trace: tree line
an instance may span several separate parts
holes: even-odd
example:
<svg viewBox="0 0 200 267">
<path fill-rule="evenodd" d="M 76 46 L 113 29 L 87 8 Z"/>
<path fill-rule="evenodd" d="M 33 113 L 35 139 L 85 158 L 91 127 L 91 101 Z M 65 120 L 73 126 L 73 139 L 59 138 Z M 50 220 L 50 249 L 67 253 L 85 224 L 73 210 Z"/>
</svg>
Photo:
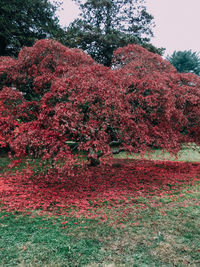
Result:
<svg viewBox="0 0 200 267">
<path fill-rule="evenodd" d="M 25 1 L 21 0 L 1 0 L 0 13 L 0 56 L 10 56 L 17 57 L 20 49 L 26 46 L 32 46 L 37 40 L 49 38 L 54 39 L 71 48 L 80 48 L 88 54 L 97 62 L 107 66 L 111 66 L 113 53 L 117 48 L 126 46 L 129 44 L 138 44 L 150 51 L 157 54 L 162 55 L 165 49 L 156 47 L 149 42 L 153 36 L 154 20 L 153 16 L 146 11 L 145 0 L 89 0 L 85 1 L 79 0 L 72 0 L 79 6 L 80 14 L 67 28 L 62 28 L 59 24 L 59 20 L 55 13 L 61 5 L 60 1 L 51 3 L 49 0 L 29 0 Z M 167 57 L 171 64 L 180 72 L 191 72 L 200 76 L 200 59 L 198 53 L 190 51 L 175 51 L 172 55 Z"/>
<path fill-rule="evenodd" d="M 159 49 L 155 47 L 150 43 L 150 39 L 153 35 L 152 29 L 154 25 L 153 20 L 153 16 L 148 13 L 144 4 L 144 0 L 92 0 L 84 1 L 74 0 L 79 6 L 81 12 L 80 16 L 71 23 L 68 28 L 63 28 L 59 25 L 59 21 L 56 15 L 56 11 L 59 6 L 58 2 L 53 4 L 48 0 L 29 0 L 25 1 L 21 0 L 2 0 L 0 8 L 0 56 L 17 56 L 21 48 L 25 46 L 31 46 L 39 39 L 51 38 L 56 40 L 69 47 L 74 47 L 82 49 L 99 63 L 109 66 L 111 63 L 113 51 L 120 47 L 126 46 L 131 43 L 139 44 L 151 51 L 162 55 L 163 49 Z"/>
</svg>

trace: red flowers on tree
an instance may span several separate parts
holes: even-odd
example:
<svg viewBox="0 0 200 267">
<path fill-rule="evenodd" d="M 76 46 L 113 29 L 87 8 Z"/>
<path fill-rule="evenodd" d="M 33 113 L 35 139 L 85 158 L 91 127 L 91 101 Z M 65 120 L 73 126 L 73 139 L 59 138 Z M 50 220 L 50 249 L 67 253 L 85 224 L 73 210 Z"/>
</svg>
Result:
<svg viewBox="0 0 200 267">
<path fill-rule="evenodd" d="M 108 68 L 94 62 L 92 58 L 80 50 L 76 49 L 70 49 L 53 40 L 40 40 L 32 47 L 22 49 L 17 60 L 6 58 L 0 60 L 0 145 L 4 147 L 7 143 L 19 158 L 28 154 L 52 162 L 52 169 L 47 171 L 53 175 L 63 173 L 69 174 L 80 160 L 80 154 L 84 153 L 92 165 L 98 162 L 106 162 L 112 158 L 112 145 L 117 143 L 119 151 L 122 149 L 139 152 L 147 150 L 152 145 L 175 151 L 179 149 L 181 143 L 188 141 L 200 143 L 200 108 L 200 78 L 192 74 L 179 74 L 169 62 L 137 45 L 131 45 L 117 50 L 114 55 L 112 69 Z M 64 165 L 59 163 L 64 161 Z"/>
</svg>

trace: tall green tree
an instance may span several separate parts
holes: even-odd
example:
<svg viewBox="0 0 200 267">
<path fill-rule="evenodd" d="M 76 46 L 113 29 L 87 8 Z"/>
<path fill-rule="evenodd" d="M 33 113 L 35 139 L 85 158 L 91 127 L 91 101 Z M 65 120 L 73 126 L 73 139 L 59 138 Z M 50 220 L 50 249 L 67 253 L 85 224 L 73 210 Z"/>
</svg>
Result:
<svg viewBox="0 0 200 267">
<path fill-rule="evenodd" d="M 150 50 L 150 51 L 162 54 L 163 49 L 158 49 L 150 44 L 150 39 L 153 35 L 152 30 L 154 26 L 153 20 L 153 16 L 148 13 L 144 4 L 145 0 L 89 0 L 85 1 L 77 0 L 73 0 L 78 4 L 81 11 L 79 18 L 70 24 L 67 30 L 65 44 L 71 47 L 77 47 L 82 49 L 92 56 L 96 61 L 107 66 L 111 66 L 113 51 L 120 47 L 126 46 L 131 43 L 139 44 Z"/>
<path fill-rule="evenodd" d="M 64 32 L 59 25 L 58 20 L 55 14 L 59 4 L 52 4 L 47 0 L 1 0 L 0 3 L 0 56 L 17 56 L 18 52 L 24 46 L 32 46 L 34 42 L 38 39 L 49 38 L 55 38 L 59 40 L 61 39 Z"/>
<path fill-rule="evenodd" d="M 200 76 L 200 58 L 198 53 L 197 52 L 193 52 L 190 50 L 187 50 L 183 51 L 174 51 L 172 55 L 167 57 L 167 61 L 168 59 L 172 65 L 176 68 L 178 72 L 183 73 L 191 72 L 199 76 Z"/>
</svg>

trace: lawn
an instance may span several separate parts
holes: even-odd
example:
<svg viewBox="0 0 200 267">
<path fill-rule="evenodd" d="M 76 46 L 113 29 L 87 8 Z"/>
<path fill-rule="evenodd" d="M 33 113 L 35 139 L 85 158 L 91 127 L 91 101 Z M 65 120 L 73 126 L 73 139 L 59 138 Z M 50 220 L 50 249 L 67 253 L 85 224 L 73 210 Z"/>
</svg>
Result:
<svg viewBox="0 0 200 267">
<path fill-rule="evenodd" d="M 191 162 L 200 162 L 200 147 L 198 147 L 194 144 L 187 144 L 189 145 L 184 145 L 177 155 L 170 155 L 170 153 L 168 152 L 163 152 L 162 150 L 158 149 L 153 149 L 147 153 L 145 153 L 144 157 L 145 159 L 158 160 L 163 160 Z M 119 153 L 121 154 L 115 155 L 115 158 L 123 158 L 127 157 L 131 159 L 140 159 L 141 157 L 140 155 L 136 154 L 132 154 L 130 155 L 124 152 Z"/>
<path fill-rule="evenodd" d="M 112 167 L 98 168 L 92 168 L 87 177 L 83 173 L 72 181 L 64 181 L 57 184 L 47 184 L 37 181 L 27 181 L 25 169 L 21 166 L 19 172 L 8 174 L 6 165 L 10 162 L 6 157 L 1 158 L 0 169 L 1 173 L 0 180 L 0 194 L 1 200 L 0 219 L 0 266 L 106 266 L 110 267 L 119 266 L 200 266 L 200 245 L 199 241 L 200 229 L 200 196 L 199 192 L 200 186 L 199 180 L 200 176 L 200 161 L 197 150 L 186 148 L 182 151 L 184 158 L 180 157 L 174 161 L 165 161 L 170 158 L 165 153 L 165 160 L 158 158 L 159 150 L 152 152 L 151 160 L 144 160 L 132 159 L 126 160 L 122 154 L 116 159 Z"/>
</svg>

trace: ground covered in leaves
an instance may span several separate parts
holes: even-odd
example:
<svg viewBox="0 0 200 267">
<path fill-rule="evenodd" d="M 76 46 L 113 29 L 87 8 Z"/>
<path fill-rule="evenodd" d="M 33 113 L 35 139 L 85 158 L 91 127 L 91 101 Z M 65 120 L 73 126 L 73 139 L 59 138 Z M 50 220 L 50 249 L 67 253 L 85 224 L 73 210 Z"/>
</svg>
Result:
<svg viewBox="0 0 200 267">
<path fill-rule="evenodd" d="M 200 163 L 161 161 L 115 159 L 113 166 L 91 168 L 87 175 L 80 174 L 69 180 L 63 180 L 62 182 L 33 180 L 27 179 L 29 175 L 27 169 L 22 167 L 9 172 L 2 160 L 0 167 L 0 197 L 1 201 L 0 210 L 0 266 L 85 266 L 89 267 L 106 266 L 112 267 L 119 266 L 197 266 L 200 262 L 199 232 L 200 226 L 200 196 L 199 191 Z"/>
<path fill-rule="evenodd" d="M 116 159 L 112 166 L 96 167 L 91 167 L 89 171 L 78 174 L 73 177 L 57 182 L 56 180 L 51 182 L 34 179 L 27 179 L 27 173 L 26 169 L 15 173 L 5 172 L 1 175 L 0 184 L 1 210 L 10 211 L 19 211 L 25 213 L 31 210 L 37 210 L 41 213 L 48 213 L 78 217 L 83 216 L 86 218 L 99 218 L 104 221 L 107 220 L 107 215 L 104 211 L 105 205 L 109 210 L 117 209 L 121 206 L 126 206 L 127 209 L 123 211 L 125 216 L 129 211 L 128 207 L 137 206 L 137 198 L 146 197 L 150 199 L 155 195 L 164 196 L 169 195 L 172 199 L 176 198 L 175 191 L 181 186 L 185 184 L 193 184 L 199 180 L 200 172 L 200 165 L 199 163 L 140 160 L 130 160 Z M 145 204 L 138 207 L 144 209 L 148 206 Z"/>
</svg>

